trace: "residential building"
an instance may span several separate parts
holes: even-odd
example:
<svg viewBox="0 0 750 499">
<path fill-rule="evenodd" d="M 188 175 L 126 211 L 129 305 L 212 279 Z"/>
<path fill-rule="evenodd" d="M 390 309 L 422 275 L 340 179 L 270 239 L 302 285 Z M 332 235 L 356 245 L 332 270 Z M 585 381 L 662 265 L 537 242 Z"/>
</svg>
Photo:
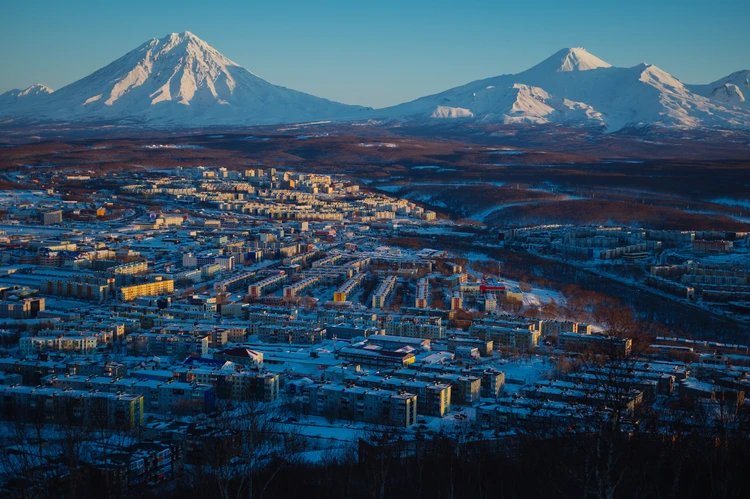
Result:
<svg viewBox="0 0 750 499">
<path fill-rule="evenodd" d="M 417 396 L 411 393 L 332 384 L 313 384 L 305 387 L 305 408 L 310 414 L 321 415 L 334 419 L 340 419 L 400 427 L 408 427 L 417 422 Z"/>
</svg>

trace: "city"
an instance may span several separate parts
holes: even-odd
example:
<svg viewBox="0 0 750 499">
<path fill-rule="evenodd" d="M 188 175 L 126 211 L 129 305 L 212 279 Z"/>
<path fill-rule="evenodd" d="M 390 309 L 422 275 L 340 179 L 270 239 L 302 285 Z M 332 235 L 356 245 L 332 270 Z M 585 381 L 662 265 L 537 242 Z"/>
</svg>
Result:
<svg viewBox="0 0 750 499">
<path fill-rule="evenodd" d="M 1 477 L 6 493 L 27 489 L 39 497 L 52 487 L 79 487 L 102 482 L 113 495 L 128 495 L 196 480 L 225 487 L 253 468 L 339 462 L 357 452 L 359 463 L 382 463 L 383 455 L 406 461 L 445 441 L 469 456 L 490 446 L 514 453 L 529 434 L 541 439 L 588 433 L 604 424 L 613 439 L 636 433 L 667 434 L 695 427 L 706 433 L 742 431 L 746 421 L 744 395 L 750 384 L 750 352 L 739 331 L 747 328 L 750 233 L 553 225 L 492 229 L 457 223 L 410 201 L 372 190 L 345 177 L 268 168 L 194 167 L 112 173 L 24 169 L 6 174 L 7 181 L 36 185 L 41 190 L 3 191 L 0 282 L 3 356 L 0 360 L 0 410 L 6 435 Z M 704 342 L 647 329 L 627 310 L 550 280 L 522 279 L 492 256 L 496 250 L 538 256 L 609 277 L 614 282 L 736 323 L 732 332 Z M 60 483 L 61 470 L 77 480 Z"/>
<path fill-rule="evenodd" d="M 240 2 L 11 0 L 0 4 L 0 404 L 0 499 L 746 499 L 750 441 L 750 75 L 747 56 L 750 1 L 722 0 L 716 5 L 671 0 L 616 2 L 506 2 L 426 0 Z"/>
</svg>

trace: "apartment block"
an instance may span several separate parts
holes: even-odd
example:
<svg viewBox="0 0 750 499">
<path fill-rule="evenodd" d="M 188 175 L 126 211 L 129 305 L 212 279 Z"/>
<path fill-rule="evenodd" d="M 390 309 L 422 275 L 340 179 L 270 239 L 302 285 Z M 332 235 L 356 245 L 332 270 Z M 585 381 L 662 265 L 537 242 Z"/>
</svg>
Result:
<svg viewBox="0 0 750 499">
<path fill-rule="evenodd" d="M 429 281 L 427 278 L 423 278 L 418 281 L 415 296 L 415 307 L 421 309 L 428 308 L 429 302 L 429 294 L 430 292 Z"/>
<path fill-rule="evenodd" d="M 144 412 L 186 414 L 195 414 L 213 412 L 216 407 L 216 390 L 213 386 L 176 381 L 166 382 L 133 378 L 125 378 L 115 379 L 107 377 L 61 376 L 50 376 L 42 379 L 43 383 L 53 388 L 73 390 L 87 390 L 103 392 L 112 394 L 123 393 L 143 396 Z"/>
<path fill-rule="evenodd" d="M 396 276 L 388 276 L 379 284 L 372 296 L 372 308 L 383 308 L 387 302 L 390 295 L 395 287 L 397 280 Z"/>
<path fill-rule="evenodd" d="M 418 403 L 417 410 L 418 414 L 441 417 L 451 411 L 451 385 L 443 383 L 436 383 L 411 379 L 403 379 L 395 377 L 371 375 L 359 375 L 351 373 L 342 376 L 340 381 L 346 385 L 354 385 L 369 388 L 379 388 L 399 392 L 405 391 L 417 395 Z"/>
<path fill-rule="evenodd" d="M 326 328 L 312 327 L 305 325 L 301 326 L 291 325 L 263 325 L 258 328 L 258 339 L 266 343 L 276 343 L 299 344 L 310 345 L 319 343 L 326 338 Z"/>
<path fill-rule="evenodd" d="M 135 354 L 144 355 L 181 356 L 185 356 L 193 354 L 200 356 L 204 356 L 208 354 L 209 342 L 209 336 L 195 336 L 191 334 L 142 333 L 128 335 L 126 338 L 128 349 Z"/>
<path fill-rule="evenodd" d="M 420 316 L 389 316 L 385 322 L 384 327 L 386 335 L 411 337 L 413 338 L 440 339 L 445 336 L 445 328 L 440 317 Z"/>
<path fill-rule="evenodd" d="M 415 357 L 413 353 L 409 353 L 381 350 L 372 350 L 361 348 L 346 347 L 338 350 L 338 355 L 341 360 L 347 362 L 357 365 L 379 369 L 380 368 L 402 368 L 411 364 L 415 361 Z"/>
<path fill-rule="evenodd" d="M 573 333 L 563 333 L 558 336 L 558 348 L 564 351 L 575 352 L 589 351 L 621 357 L 630 355 L 632 347 L 632 340 L 627 338 L 622 338 L 599 335 L 585 335 Z"/>
<path fill-rule="evenodd" d="M 57 210 L 53 211 L 49 211 L 42 214 L 42 221 L 44 225 L 52 225 L 62 223 L 63 219 L 63 214 L 61 210 Z"/>
<path fill-rule="evenodd" d="M 487 341 L 493 341 L 494 346 L 506 347 L 523 351 L 536 349 L 539 345 L 540 332 L 536 330 L 481 324 L 472 324 L 469 330 L 469 334 L 474 337 Z"/>
<path fill-rule="evenodd" d="M 231 277 L 215 283 L 214 286 L 214 291 L 221 293 L 233 292 L 247 289 L 247 287 L 255 278 L 256 274 L 253 272 L 248 272 L 235 276 Z"/>
<path fill-rule="evenodd" d="M 411 393 L 333 384 L 314 384 L 305 387 L 306 409 L 310 414 L 327 416 L 333 419 L 340 419 L 400 427 L 408 427 L 417 422 L 417 396 Z"/>
<path fill-rule="evenodd" d="M 39 312 L 45 310 L 45 302 L 44 298 L 26 298 L 26 299 L 14 301 L 9 300 L 5 301 L 0 301 L 0 318 L 26 319 L 31 318 L 35 318 Z"/>
<path fill-rule="evenodd" d="M 40 288 L 40 293 L 100 302 L 108 299 L 114 296 L 115 282 L 115 278 L 103 278 L 85 275 L 87 276 L 72 276 L 68 278 L 51 278 L 42 281 Z"/>
<path fill-rule="evenodd" d="M 320 281 L 320 278 L 316 276 L 312 276 L 301 280 L 291 285 L 284 287 L 283 292 L 283 298 L 293 298 L 297 296 L 297 294 L 313 286 Z"/>
<path fill-rule="evenodd" d="M 251 297 L 256 298 L 261 297 L 268 292 L 278 289 L 282 284 L 288 280 L 288 274 L 280 273 L 282 274 L 273 275 L 254 283 L 250 284 L 248 287 L 248 292 Z"/>
<path fill-rule="evenodd" d="M 346 302 L 350 295 L 359 288 L 366 275 L 365 273 L 358 273 L 338 288 L 334 293 L 334 302 Z"/>
<path fill-rule="evenodd" d="M 36 355 L 41 353 L 52 352 L 84 353 L 91 353 L 95 351 L 99 343 L 96 336 L 60 336 L 51 337 L 42 336 L 34 337 L 23 337 L 19 339 L 19 348 L 21 355 L 26 356 Z"/>
<path fill-rule="evenodd" d="M 144 399 L 142 395 L 95 392 L 80 390 L 65 390 L 60 388 L 20 386 L 0 387 L 0 417 L 7 420 L 13 420 L 25 422 L 38 421 L 55 424 L 89 425 L 95 428 L 104 428 L 130 430 L 140 425 L 143 421 Z"/>
<path fill-rule="evenodd" d="M 156 296 L 170 294 L 174 292 L 174 280 L 161 280 L 150 283 L 124 287 L 120 288 L 119 293 L 120 300 L 125 301 L 131 301 L 140 296 Z"/>
</svg>

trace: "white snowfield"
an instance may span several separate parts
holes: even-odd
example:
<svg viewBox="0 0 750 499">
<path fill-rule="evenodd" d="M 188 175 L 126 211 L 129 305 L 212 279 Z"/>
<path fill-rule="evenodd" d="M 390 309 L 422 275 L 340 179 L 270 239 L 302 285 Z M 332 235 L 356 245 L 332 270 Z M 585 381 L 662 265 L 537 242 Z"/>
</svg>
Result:
<svg viewBox="0 0 750 499">
<path fill-rule="evenodd" d="M 708 85 L 686 85 L 656 66 L 643 64 L 630 68 L 614 67 L 581 48 L 564 49 L 537 65 L 519 74 L 499 76 L 477 81 L 399 105 L 376 110 L 337 103 L 269 83 L 233 62 L 191 33 L 184 32 L 149 41 L 104 68 L 55 92 L 41 85 L 0 94 L 0 116 L 24 119 L 59 121 L 108 121 L 159 126 L 193 126 L 297 123 L 323 120 L 356 121 L 371 119 L 432 122 L 451 120 L 515 124 L 565 123 L 571 125 L 603 128 L 612 131 L 631 125 L 654 125 L 689 128 L 703 127 L 750 128 L 750 70 L 739 71 Z"/>
</svg>

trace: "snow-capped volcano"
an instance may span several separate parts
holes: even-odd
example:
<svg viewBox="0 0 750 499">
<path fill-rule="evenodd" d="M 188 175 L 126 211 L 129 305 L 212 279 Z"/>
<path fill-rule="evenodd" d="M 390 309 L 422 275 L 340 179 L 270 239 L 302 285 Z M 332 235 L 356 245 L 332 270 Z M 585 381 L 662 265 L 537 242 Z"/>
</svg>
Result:
<svg viewBox="0 0 750 499">
<path fill-rule="evenodd" d="M 557 72 L 582 71 L 590 70 L 600 68 L 606 68 L 611 67 L 611 65 L 586 51 L 584 48 L 567 48 L 561 50 L 536 66 L 533 69 L 540 72 L 548 72 L 552 71 Z"/>
<path fill-rule="evenodd" d="M 460 119 L 499 123 L 566 123 L 572 125 L 598 126 L 613 131 L 629 125 L 653 125 L 684 127 L 714 126 L 723 127 L 750 127 L 750 113 L 739 104 L 739 92 L 731 88 L 721 95 L 721 90 L 712 93 L 717 84 L 707 93 L 698 93 L 658 67 L 644 63 L 631 68 L 616 68 L 579 47 L 562 50 L 528 70 L 514 75 L 504 75 L 480 80 L 413 101 L 377 111 L 378 116 L 413 120 Z M 728 77 L 737 85 L 743 77 L 739 72 Z"/>
<path fill-rule="evenodd" d="M 563 49 L 526 71 L 479 80 L 406 103 L 378 110 L 341 104 L 269 83 L 229 59 L 190 32 L 184 32 L 149 41 L 98 71 L 54 92 L 41 85 L 0 94 L 0 116 L 32 120 L 114 122 L 161 126 L 249 125 L 329 120 L 347 121 L 372 118 L 431 122 L 457 120 L 491 123 L 526 124 L 563 123 L 572 126 L 591 126 L 613 131 L 631 125 L 655 125 L 669 127 L 750 127 L 750 71 L 739 71 L 708 85 L 686 85 L 658 67 L 645 63 L 629 68 L 615 67 L 582 48 Z"/>
<path fill-rule="evenodd" d="M 56 120 L 121 121 L 197 126 L 201 125 L 282 123 L 326 119 L 354 118 L 366 108 L 345 105 L 272 84 L 255 75 L 224 56 L 191 32 L 171 34 L 161 39 L 152 39 L 96 72 L 24 107 L 25 111 L 35 117 Z"/>
</svg>

